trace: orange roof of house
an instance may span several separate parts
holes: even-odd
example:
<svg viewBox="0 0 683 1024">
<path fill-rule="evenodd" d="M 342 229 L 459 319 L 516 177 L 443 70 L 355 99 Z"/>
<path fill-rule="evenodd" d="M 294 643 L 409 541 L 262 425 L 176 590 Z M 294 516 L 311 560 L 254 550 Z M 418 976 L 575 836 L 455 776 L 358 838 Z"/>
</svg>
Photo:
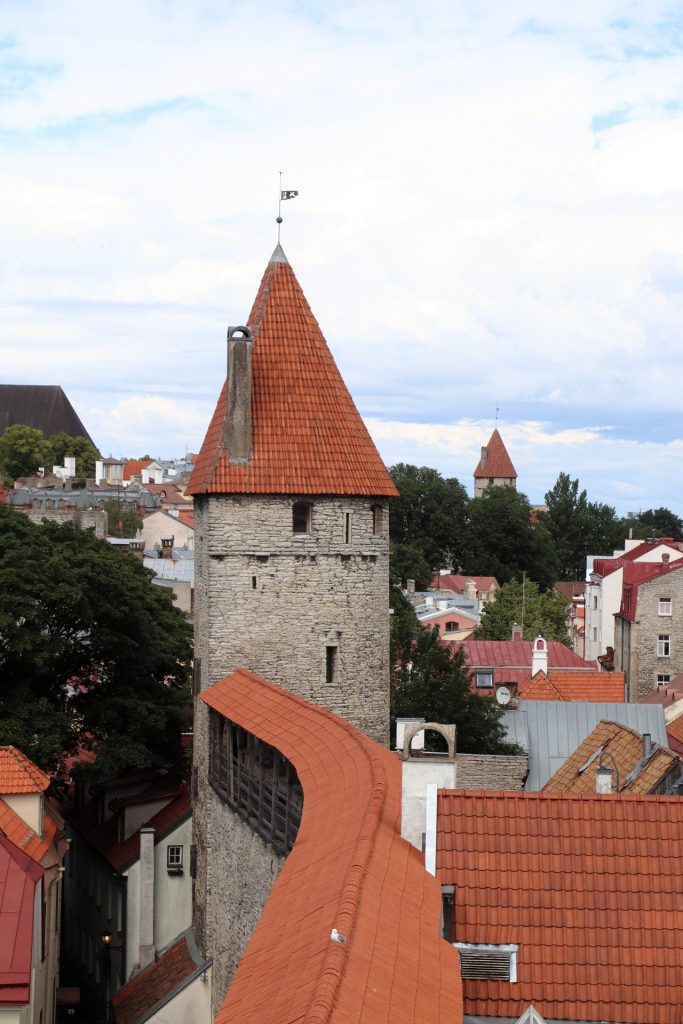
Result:
<svg viewBox="0 0 683 1024">
<path fill-rule="evenodd" d="M 483 458 L 481 458 L 474 472 L 474 478 L 517 479 L 517 474 L 497 427 L 493 432 L 487 446 L 485 446 Z"/>
<path fill-rule="evenodd" d="M 680 760 L 674 752 L 657 744 L 652 744 L 651 754 L 645 759 L 643 735 L 623 724 L 603 719 L 567 759 L 543 787 L 543 791 L 595 794 L 596 788 L 595 771 L 602 754 L 606 755 L 603 764 L 613 770 L 612 785 L 613 791 L 645 795 L 653 792 L 662 781 L 674 770 L 681 768 Z M 617 767 L 618 777 L 614 769 L 614 761 Z"/>
<path fill-rule="evenodd" d="M 396 495 L 396 489 L 354 404 L 293 271 L 279 245 L 267 267 L 247 323 L 253 333 L 252 456 L 245 465 L 230 464 L 223 435 L 227 408 L 227 388 L 225 384 L 186 490 L 186 494 L 225 493 Z"/>
<path fill-rule="evenodd" d="M 187 984 L 206 969 L 209 963 L 204 961 L 196 962 L 189 949 L 186 935 L 184 935 L 155 961 L 139 973 L 112 997 L 112 1005 L 116 1024 L 136 1024 L 149 1018 L 156 1007 L 161 1008 L 177 990 Z"/>
<path fill-rule="evenodd" d="M 50 778 L 17 748 L 11 745 L 0 746 L 0 794 L 39 793 L 47 789 L 50 783 Z"/>
<path fill-rule="evenodd" d="M 680 716 L 672 721 L 666 723 L 667 737 L 672 749 L 678 753 L 683 753 L 683 716 Z"/>
<path fill-rule="evenodd" d="M 242 1024 L 290 1024 L 301 1021 L 336 1024 L 459 1024 L 463 1021 L 458 953 L 440 937 L 441 893 L 436 879 L 425 872 L 421 854 L 401 838 L 401 764 L 396 756 L 335 715 L 257 677 L 241 668 L 202 693 L 202 699 L 219 713 L 275 747 L 294 765 L 303 790 L 303 815 L 297 839 L 275 883 L 215 1020 L 217 1024 L 238 1021 Z M 330 938 L 333 927 L 348 939 L 343 945 Z"/>
<path fill-rule="evenodd" d="M 624 674 L 615 672 L 610 673 L 597 671 L 588 672 L 574 669 L 564 670 L 551 669 L 548 675 L 541 671 L 518 682 L 518 697 L 530 700 L 556 700 L 625 703 L 625 688 Z"/>
<path fill-rule="evenodd" d="M 498 589 L 499 585 L 497 579 L 492 576 L 477 576 L 448 573 L 444 573 L 433 576 L 430 586 L 430 590 L 436 590 L 451 591 L 455 593 L 462 594 L 467 582 L 474 582 L 478 591 L 487 591 L 493 588 Z"/>
<path fill-rule="evenodd" d="M 128 460 L 123 467 L 123 480 L 130 480 L 135 476 L 140 476 L 143 469 L 151 464 L 151 460 L 147 459 L 142 460 Z"/>
<path fill-rule="evenodd" d="M 547 1020 L 628 1022 L 632 1024 L 680 1024 L 683 1001 L 683 973 L 680 968 L 683 923 L 677 909 L 683 905 L 683 875 L 679 867 L 683 828 L 683 801 L 678 797 L 617 795 L 591 796 L 553 793 L 439 791 L 438 800 L 437 875 L 441 883 L 456 885 L 454 934 L 457 941 L 487 944 L 517 944 L 517 982 L 463 980 L 465 1014 L 514 1020 L 532 1003 Z"/>
<path fill-rule="evenodd" d="M 46 804 L 43 820 L 43 835 L 39 835 L 24 821 L 16 811 L 0 798 L 0 832 L 4 835 L 36 863 L 40 863 L 54 842 L 58 831 L 63 827 L 63 823 L 55 810 Z"/>
</svg>

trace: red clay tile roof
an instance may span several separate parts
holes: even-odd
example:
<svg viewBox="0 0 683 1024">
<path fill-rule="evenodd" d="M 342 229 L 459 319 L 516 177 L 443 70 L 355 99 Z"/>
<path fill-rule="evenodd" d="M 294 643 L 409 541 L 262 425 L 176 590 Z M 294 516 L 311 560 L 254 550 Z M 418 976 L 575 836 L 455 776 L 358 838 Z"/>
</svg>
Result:
<svg viewBox="0 0 683 1024">
<path fill-rule="evenodd" d="M 49 777 L 43 772 L 16 747 L 9 745 L 0 747 L 0 794 L 39 793 L 47 789 L 50 783 Z"/>
<path fill-rule="evenodd" d="M 0 1006 L 25 1004 L 29 1002 L 31 979 L 35 884 L 42 875 L 42 869 L 5 836 L 0 834 Z"/>
<path fill-rule="evenodd" d="M 493 432 L 485 450 L 484 458 L 480 460 L 474 472 L 475 479 L 481 478 L 508 479 L 516 479 L 517 475 L 501 436 L 497 428 Z"/>
<path fill-rule="evenodd" d="M 294 765 L 304 793 L 303 816 L 296 842 L 279 875 L 216 1018 L 216 1024 L 293 1024 L 297 1022 L 348 1024 L 457 1024 L 462 1021 L 461 987 L 457 952 L 440 937 L 441 893 L 436 880 L 425 872 L 420 853 L 400 837 L 401 805 L 401 763 L 396 757 L 335 715 L 261 679 L 241 668 L 202 693 L 202 699 L 212 708 L 275 747 Z M 329 938 L 333 927 L 348 938 L 342 945 Z"/>
<path fill-rule="evenodd" d="M 615 795 L 594 796 L 548 793 L 439 792 L 438 806 L 437 876 L 442 883 L 456 885 L 455 936 L 458 941 L 489 944 L 518 943 L 516 983 L 482 980 L 463 980 L 465 1014 L 516 1019 L 531 1002 L 547 1020 L 628 1022 L 632 1024 L 681 1024 L 683 976 L 680 966 L 683 925 L 677 909 L 683 906 L 683 874 L 679 868 L 683 828 L 683 801 L 679 797 Z"/>
<path fill-rule="evenodd" d="M 585 597 L 585 581 L 558 581 L 554 584 L 554 588 L 569 602 L 577 598 L 581 598 Z"/>
<path fill-rule="evenodd" d="M 465 584 L 470 581 L 474 582 L 478 591 L 488 591 L 493 587 L 498 589 L 498 582 L 496 578 L 492 576 L 474 576 L 448 573 L 440 574 L 434 576 L 430 584 L 430 590 L 438 590 L 449 591 L 460 594 L 464 593 Z"/>
<path fill-rule="evenodd" d="M 592 795 L 596 792 L 595 772 L 600 759 L 596 756 L 590 765 L 586 763 L 597 753 L 610 755 L 604 759 L 604 764 L 612 770 L 612 788 L 614 792 L 626 792 L 644 795 L 652 793 L 669 774 L 680 767 L 680 760 L 672 751 L 653 743 L 649 759 L 644 759 L 644 744 L 643 735 L 623 724 L 603 719 L 567 759 L 542 788 L 547 792 L 582 793 Z M 619 773 L 614 770 L 613 758 Z"/>
<path fill-rule="evenodd" d="M 43 832 L 42 837 L 32 830 L 13 808 L 0 797 L 0 833 L 4 835 L 35 862 L 39 864 L 54 842 L 58 831 L 64 826 L 61 818 L 53 808 L 46 804 L 43 819 Z"/>
<path fill-rule="evenodd" d="M 625 682 L 623 673 L 596 671 L 589 672 L 573 669 L 563 670 L 551 669 L 548 675 L 539 671 L 533 678 L 529 676 L 518 682 L 518 697 L 530 700 L 554 700 L 625 703 Z"/>
<path fill-rule="evenodd" d="M 254 334 L 252 411 L 253 446 L 251 459 L 244 465 L 230 465 L 224 444 L 227 392 L 224 386 L 187 488 L 186 494 L 221 493 L 332 494 L 395 496 L 397 492 L 344 383 L 292 269 L 278 246 L 265 272 L 247 323 Z"/>
<path fill-rule="evenodd" d="M 126 840 L 118 841 L 118 823 L 115 815 L 103 824 L 98 823 L 93 801 L 80 814 L 74 815 L 69 819 L 74 828 L 117 870 L 121 870 L 139 858 L 139 830 L 134 831 Z M 168 832 L 176 827 L 191 814 L 191 798 L 188 784 L 183 784 L 175 797 L 147 821 L 142 823 L 155 829 L 155 842 L 160 841 Z M 145 797 L 151 802 L 160 798 L 152 793 L 140 794 L 141 800 Z"/>
<path fill-rule="evenodd" d="M 465 658 L 470 667 L 497 667 L 526 669 L 529 673 L 531 668 L 533 641 L 508 641 L 466 640 L 461 643 Z M 551 669 L 558 668 L 595 672 L 596 667 L 594 662 L 587 662 L 561 642 L 548 641 L 548 664 Z"/>
<path fill-rule="evenodd" d="M 142 469 L 150 465 L 151 460 L 128 460 L 125 464 L 123 470 L 123 480 L 130 480 L 132 477 L 141 475 Z"/>
<path fill-rule="evenodd" d="M 679 700 L 683 699 L 683 674 L 680 674 L 669 680 L 667 684 L 660 684 L 655 692 L 649 694 L 639 699 L 639 703 L 658 704 L 667 707 Z"/>
<path fill-rule="evenodd" d="M 138 974 L 112 997 L 115 1024 L 134 1024 L 149 1017 L 157 1004 L 163 1004 L 175 991 L 205 969 L 206 964 L 195 962 L 188 947 L 186 936 L 184 934 L 178 941 L 161 955 L 157 961 L 151 964 Z"/>
<path fill-rule="evenodd" d="M 679 754 L 683 753 L 683 715 L 666 724 L 667 737 L 672 750 Z"/>
</svg>

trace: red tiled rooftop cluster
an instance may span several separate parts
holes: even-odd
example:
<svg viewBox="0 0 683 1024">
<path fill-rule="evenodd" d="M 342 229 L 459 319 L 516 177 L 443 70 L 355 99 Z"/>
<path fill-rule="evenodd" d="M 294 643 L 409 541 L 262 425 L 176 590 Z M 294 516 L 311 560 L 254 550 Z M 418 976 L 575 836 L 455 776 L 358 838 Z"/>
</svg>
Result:
<svg viewBox="0 0 683 1024">
<path fill-rule="evenodd" d="M 267 268 L 247 323 L 254 335 L 252 409 L 253 435 L 252 456 L 245 465 L 231 465 L 224 444 L 224 426 L 227 409 L 227 388 L 223 389 L 186 491 L 188 495 L 208 493 L 335 494 L 395 496 L 395 487 L 350 396 L 296 277 L 281 251 L 277 250 Z"/>
<path fill-rule="evenodd" d="M 633 1024 L 680 1024 L 683 1001 L 683 976 L 679 966 L 683 929 L 676 909 L 683 904 L 683 874 L 679 869 L 679 851 L 683 837 L 683 800 L 677 797 L 615 795 L 595 796 L 549 793 L 438 792 L 437 876 L 442 883 L 456 885 L 454 938 L 465 943 L 518 944 L 516 983 L 471 979 L 463 982 L 465 1014 L 513 1020 L 532 1003 L 547 1020 L 578 1021 L 618 1021 Z"/>
<path fill-rule="evenodd" d="M 48 788 L 50 781 L 48 776 L 43 772 L 19 750 L 10 744 L 6 746 L 0 746 L 0 794 L 39 793 Z"/>
<path fill-rule="evenodd" d="M 474 667 L 497 667 L 530 669 L 532 660 L 533 641 L 507 641 L 463 640 L 462 647 L 467 663 Z M 548 641 L 548 666 L 553 669 L 557 668 L 579 670 L 590 672 L 595 672 L 595 664 L 584 660 L 563 643 Z"/>
<path fill-rule="evenodd" d="M 296 1021 L 343 1024 L 455 1024 L 462 1019 L 461 987 L 457 952 L 440 937 L 441 895 L 436 879 L 425 873 L 420 854 L 400 837 L 401 764 L 395 756 L 334 715 L 240 668 L 201 695 L 210 707 L 278 749 L 294 765 L 304 792 L 303 817 L 297 839 L 275 884 L 216 1019 L 216 1024 L 263 1024 L 291 1024 Z M 330 940 L 333 927 L 348 939 L 343 945 Z"/>
<path fill-rule="evenodd" d="M 116 1024 L 135 1024 L 139 1021 L 146 1020 L 155 1006 L 168 996 L 182 983 L 199 971 L 190 953 L 185 935 L 154 962 L 142 971 L 111 999 Z"/>
<path fill-rule="evenodd" d="M 625 680 L 624 673 L 592 671 L 565 670 L 551 669 L 548 675 L 542 672 L 537 673 L 533 678 L 529 676 L 518 683 L 518 697 L 529 700 L 550 700 L 625 703 Z"/>
</svg>

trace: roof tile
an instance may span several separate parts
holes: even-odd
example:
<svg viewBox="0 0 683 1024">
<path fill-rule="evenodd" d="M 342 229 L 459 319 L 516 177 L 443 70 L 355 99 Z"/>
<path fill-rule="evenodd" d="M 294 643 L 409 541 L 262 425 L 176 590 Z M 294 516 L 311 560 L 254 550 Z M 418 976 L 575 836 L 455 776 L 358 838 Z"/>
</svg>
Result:
<svg viewBox="0 0 683 1024">
<path fill-rule="evenodd" d="M 0 746 L 0 794 L 39 793 L 47 789 L 50 783 L 49 777 L 42 771 L 17 748 L 11 745 Z"/>
<path fill-rule="evenodd" d="M 394 496 L 397 492 L 344 383 L 320 329 L 289 263 L 280 257 L 269 262 L 247 323 L 254 335 L 252 409 L 253 437 L 252 456 L 245 465 L 230 464 L 225 446 L 224 427 L 227 409 L 227 389 L 224 385 L 186 491 L 188 495 L 210 493 L 335 494 Z"/>
<path fill-rule="evenodd" d="M 517 479 L 517 474 L 497 427 L 493 432 L 489 441 L 483 452 L 483 456 L 480 460 L 474 472 L 475 479 L 483 478 L 506 479 Z"/>
</svg>

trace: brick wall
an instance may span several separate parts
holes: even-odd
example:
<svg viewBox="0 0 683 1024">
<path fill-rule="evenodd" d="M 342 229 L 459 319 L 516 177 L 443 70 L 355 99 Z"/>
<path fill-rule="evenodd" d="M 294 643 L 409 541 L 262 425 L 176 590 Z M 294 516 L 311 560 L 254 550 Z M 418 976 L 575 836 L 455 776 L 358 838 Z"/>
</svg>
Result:
<svg viewBox="0 0 683 1024">
<path fill-rule="evenodd" d="M 456 788 L 471 790 L 522 790 L 528 773 L 528 757 L 524 755 L 512 756 L 498 755 L 456 754 Z"/>
</svg>

